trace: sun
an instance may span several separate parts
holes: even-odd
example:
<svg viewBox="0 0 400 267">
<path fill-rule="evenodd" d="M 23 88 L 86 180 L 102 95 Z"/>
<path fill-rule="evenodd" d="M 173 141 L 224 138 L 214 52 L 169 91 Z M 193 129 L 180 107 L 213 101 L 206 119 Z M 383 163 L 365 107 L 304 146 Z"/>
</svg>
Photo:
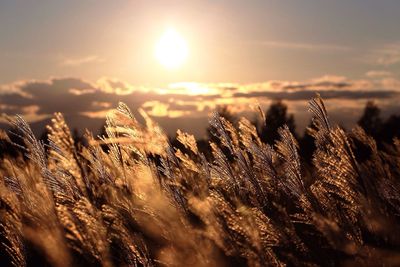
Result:
<svg viewBox="0 0 400 267">
<path fill-rule="evenodd" d="M 184 38 L 174 29 L 170 28 L 165 31 L 157 43 L 155 47 L 155 57 L 161 65 L 165 67 L 166 69 L 173 70 L 177 69 L 183 65 L 186 61 L 188 56 L 188 47 L 186 42 Z"/>
</svg>

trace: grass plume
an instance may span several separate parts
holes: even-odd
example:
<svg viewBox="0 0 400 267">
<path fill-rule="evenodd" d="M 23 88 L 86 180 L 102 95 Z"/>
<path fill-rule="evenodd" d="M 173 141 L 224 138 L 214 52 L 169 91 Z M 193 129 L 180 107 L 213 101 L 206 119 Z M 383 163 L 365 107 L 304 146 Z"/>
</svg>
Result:
<svg viewBox="0 0 400 267">
<path fill-rule="evenodd" d="M 172 145 L 160 127 L 142 111 L 146 123 L 141 125 L 122 102 L 107 118 L 105 135 L 95 139 L 90 133 L 86 134 L 87 146 L 74 144 L 70 131 L 61 114 L 55 114 L 49 129 L 49 144 L 45 145 L 36 139 L 28 124 L 18 115 L 12 122 L 17 130 L 14 134 L 24 140 L 23 155 L 3 158 L 0 165 L 0 259 L 4 266 L 286 266 L 386 265 L 391 266 L 400 265 L 400 149 L 398 138 L 384 150 L 378 149 L 375 140 L 358 127 L 348 132 L 330 123 L 322 99 L 317 95 L 310 103 L 309 108 L 314 118 L 314 127 L 310 130 L 316 145 L 311 166 L 306 170 L 299 155 L 297 141 L 286 125 L 279 130 L 280 140 L 273 146 L 263 143 L 255 126 L 242 117 L 236 126 L 215 112 L 210 122 L 216 141 L 210 142 L 211 158 L 205 156 L 200 150 L 193 136 L 178 130 L 176 139 L 182 146 L 178 149 Z M 11 142 L 6 133 L 1 133 L 2 142 Z M 367 156 L 359 154 L 361 148 L 369 152 Z"/>
</svg>

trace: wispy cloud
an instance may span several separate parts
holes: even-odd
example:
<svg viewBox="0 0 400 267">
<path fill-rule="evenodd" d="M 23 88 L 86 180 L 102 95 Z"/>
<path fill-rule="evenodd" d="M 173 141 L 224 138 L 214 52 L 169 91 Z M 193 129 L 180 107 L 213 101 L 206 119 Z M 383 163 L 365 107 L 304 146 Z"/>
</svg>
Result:
<svg viewBox="0 0 400 267">
<path fill-rule="evenodd" d="M 393 90 L 399 90 L 400 92 L 400 80 L 393 78 L 390 77 L 382 79 L 381 83 L 383 88 L 387 88 Z"/>
<path fill-rule="evenodd" d="M 351 47 L 336 44 L 316 43 L 291 42 L 283 41 L 262 41 L 258 44 L 270 47 L 284 48 L 289 49 L 305 50 L 316 51 L 347 51 L 351 50 Z"/>
<path fill-rule="evenodd" d="M 400 41 L 397 42 L 391 43 L 389 43 L 384 45 L 380 47 L 374 49 L 369 52 L 370 53 L 366 55 L 366 61 L 371 64 L 379 65 L 384 66 L 389 66 L 394 65 L 400 63 Z"/>
<path fill-rule="evenodd" d="M 367 74 L 365 74 L 367 77 L 374 78 L 389 77 L 393 76 L 393 73 L 388 71 L 378 70 L 372 70 L 365 73 Z"/>
<path fill-rule="evenodd" d="M 61 59 L 60 64 L 63 66 L 68 66 L 72 67 L 79 66 L 86 64 L 93 63 L 101 63 L 105 61 L 106 60 L 96 55 L 90 55 L 88 56 L 76 58 L 66 58 Z"/>
</svg>

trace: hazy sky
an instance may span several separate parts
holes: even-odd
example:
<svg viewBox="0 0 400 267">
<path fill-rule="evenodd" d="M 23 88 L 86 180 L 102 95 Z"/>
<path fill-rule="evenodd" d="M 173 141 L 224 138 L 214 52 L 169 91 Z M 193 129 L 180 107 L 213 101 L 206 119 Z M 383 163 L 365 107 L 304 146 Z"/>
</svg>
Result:
<svg viewBox="0 0 400 267">
<path fill-rule="evenodd" d="M 358 0 L 326 1 L 322 0 L 262 1 L 188 1 L 70 0 L 66 1 L 48 0 L 32 1 L 0 0 L 0 84 L 23 79 L 46 79 L 52 76 L 76 76 L 92 80 L 105 76 L 116 77 L 135 84 L 155 84 L 176 81 L 217 82 L 259 82 L 267 80 L 304 80 L 328 74 L 343 75 L 352 78 L 362 77 L 369 70 L 384 70 L 399 73 L 400 49 L 400 0 Z M 188 43 L 190 51 L 189 59 L 183 70 L 172 72 L 164 71 L 153 58 L 153 48 L 158 38 L 167 26 L 172 26 L 184 36 Z"/>
<path fill-rule="evenodd" d="M 383 108 L 385 114 L 400 112 L 400 0 L 329 0 L 197 1 L 61 0 L 24 1 L 20 0 L 0 0 L 0 113 L 12 114 L 20 113 L 31 122 L 39 122 L 50 117 L 53 112 L 62 111 L 75 127 L 87 126 L 96 119 L 102 122 L 107 111 L 117 105 L 118 101 L 124 101 L 134 110 L 142 108 L 167 127 L 170 133 L 180 126 L 201 134 L 207 122 L 207 116 L 219 105 L 230 105 L 234 112 L 249 115 L 255 102 L 267 109 L 272 99 L 281 98 L 288 104 L 290 112 L 294 113 L 300 128 L 308 123 L 306 101 L 318 91 L 327 101 L 328 111 L 341 123 L 347 126 L 355 122 L 366 102 L 373 99 Z M 171 71 L 161 66 L 154 56 L 154 48 L 167 28 L 174 28 L 187 43 L 189 54 L 187 61 L 181 68 Z"/>
</svg>

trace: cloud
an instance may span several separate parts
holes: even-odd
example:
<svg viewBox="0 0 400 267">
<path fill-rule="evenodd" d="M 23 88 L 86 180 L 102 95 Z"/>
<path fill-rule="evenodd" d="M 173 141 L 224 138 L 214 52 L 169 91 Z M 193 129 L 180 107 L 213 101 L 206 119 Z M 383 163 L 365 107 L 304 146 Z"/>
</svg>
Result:
<svg viewBox="0 0 400 267">
<path fill-rule="evenodd" d="M 400 42 L 396 42 L 392 43 L 386 44 L 381 47 L 372 50 L 365 58 L 367 62 L 372 64 L 384 66 L 388 66 L 395 65 L 399 63 L 400 63 Z"/>
<path fill-rule="evenodd" d="M 142 107 L 149 115 L 157 117 L 165 117 L 174 118 L 186 116 L 190 115 L 192 112 L 191 110 L 181 109 L 183 108 L 175 109 L 169 104 L 158 101 L 148 101 L 143 104 Z"/>
<path fill-rule="evenodd" d="M 172 94 L 170 93 L 189 95 L 195 96 L 200 95 L 222 95 L 227 96 L 232 94 L 236 89 L 237 91 L 238 84 L 228 83 L 207 83 L 185 82 L 180 82 L 167 85 L 169 87 L 164 90 L 159 90 L 160 93 L 167 94 Z"/>
<path fill-rule="evenodd" d="M 103 119 L 107 116 L 108 113 L 112 111 L 112 109 L 104 109 L 106 110 L 95 111 L 91 111 L 83 112 L 79 113 L 87 117 L 92 119 L 96 118 Z"/>
<path fill-rule="evenodd" d="M 388 77 L 393 76 L 393 73 L 388 71 L 378 70 L 373 70 L 366 72 L 365 76 L 366 75 L 368 77 L 373 78 Z"/>
<path fill-rule="evenodd" d="M 261 83 L 253 84 L 243 85 L 238 88 L 238 92 L 245 94 L 251 92 L 293 92 L 302 90 L 305 91 L 325 91 L 346 90 L 350 91 L 359 90 L 373 90 L 380 89 L 381 86 L 378 81 L 374 81 L 366 79 L 354 80 L 350 80 L 343 76 L 326 75 L 321 77 L 316 78 L 306 81 L 273 81 Z"/>
<path fill-rule="evenodd" d="M 280 99 L 296 101 L 301 100 L 308 100 L 315 96 L 317 92 L 325 99 L 371 99 L 375 98 L 376 99 L 389 98 L 400 95 L 396 92 L 387 90 L 383 91 L 360 91 L 340 90 L 342 91 L 334 90 L 327 90 L 323 91 L 313 90 L 299 90 L 295 92 L 255 92 L 246 94 L 242 93 L 238 93 L 233 96 L 236 97 L 258 97 L 256 98 L 264 97 L 272 99 Z"/>
<path fill-rule="evenodd" d="M 152 113 L 156 116 L 177 117 L 189 114 L 188 110 L 183 106 L 179 106 L 175 101 L 198 101 L 199 96 L 191 96 L 173 93 L 169 94 L 161 94 L 157 88 L 151 90 L 147 88 L 133 86 L 126 82 L 110 78 L 102 78 L 93 83 L 77 78 L 56 78 L 44 81 L 30 80 L 1 86 L 0 109 L 0 113 L 15 114 L 28 114 L 26 107 L 32 106 L 36 106 L 35 114 L 38 116 L 49 116 L 55 112 L 61 112 L 69 116 L 84 115 L 92 117 L 97 117 L 104 116 L 105 112 L 102 112 L 118 105 L 118 102 L 123 101 L 134 110 L 136 110 L 144 105 L 144 103 L 151 101 L 158 101 L 160 108 L 152 108 Z M 161 112 L 162 104 L 169 106 L 167 112 Z M 200 98 L 207 98 L 207 96 L 203 96 Z"/>
<path fill-rule="evenodd" d="M 111 108 L 112 104 L 109 102 L 103 102 L 93 101 L 92 104 L 92 106 L 104 108 Z"/>
<path fill-rule="evenodd" d="M 103 77 L 99 79 L 98 79 L 96 83 L 95 83 L 98 88 L 104 92 L 111 94 L 123 95 L 127 95 L 136 92 L 140 91 L 141 92 L 149 92 L 149 89 L 143 86 L 139 86 L 135 87 L 128 83 L 124 81 L 122 81 L 116 78 L 107 77 Z"/>
<path fill-rule="evenodd" d="M 15 83 L 0 86 L 0 113 L 5 113 L 10 115 L 21 114 L 30 122 L 38 121 L 51 117 L 54 112 L 61 112 L 74 123 L 74 127 L 83 128 L 95 125 L 93 121 L 101 122 L 109 110 L 117 106 L 120 101 L 125 102 L 137 116 L 136 110 L 142 108 L 150 115 L 168 127 L 167 131 L 174 132 L 173 125 L 164 122 L 174 120 L 174 122 L 183 121 L 190 126 L 190 119 L 205 122 L 210 113 L 219 106 L 227 105 L 231 106 L 232 111 L 241 115 L 250 115 L 255 113 L 252 108 L 257 102 L 265 110 L 273 99 L 281 99 L 287 102 L 290 112 L 295 112 L 296 116 L 305 120 L 307 112 L 306 102 L 318 92 L 329 103 L 337 103 L 331 108 L 338 108 L 337 117 L 349 120 L 349 118 L 340 117 L 340 103 L 346 104 L 347 109 L 359 110 L 363 108 L 363 103 L 369 99 L 379 100 L 382 104 L 391 103 L 392 110 L 400 110 L 396 105 L 400 99 L 400 81 L 382 73 L 373 73 L 373 79 L 352 80 L 342 76 L 328 75 L 305 81 L 267 81 L 262 83 L 246 84 L 235 84 L 181 83 L 161 88 L 151 88 L 131 85 L 127 82 L 112 78 L 103 77 L 94 83 L 77 78 L 57 78 L 41 81 L 35 80 L 19 81 Z M 200 125 L 196 125 L 196 129 L 201 129 Z M 347 115 L 352 113 L 348 110 Z"/>
<path fill-rule="evenodd" d="M 332 44 L 312 43 L 293 42 L 279 41 L 262 41 L 258 43 L 264 46 L 280 48 L 291 49 L 301 50 L 318 51 L 330 51 L 335 52 L 348 51 L 352 49 L 348 46 Z"/>
<path fill-rule="evenodd" d="M 1 104 L 0 102 L 0 123 L 7 123 L 7 119 L 5 117 L 1 116 L 2 114 L 13 115 L 17 113 L 23 114 L 25 120 L 29 122 L 35 122 L 40 121 L 46 119 L 50 117 L 49 115 L 42 114 L 38 114 L 39 106 L 35 105 L 29 105 L 22 107 L 15 106 L 11 105 Z"/>
<path fill-rule="evenodd" d="M 384 88 L 386 88 L 400 91 L 400 80 L 396 80 L 398 79 L 387 77 L 389 78 L 386 78 L 382 79 L 381 83 Z"/>
<path fill-rule="evenodd" d="M 105 59 L 102 58 L 96 55 L 91 55 L 87 56 L 79 58 L 64 58 L 60 61 L 60 65 L 65 66 L 73 67 L 80 66 L 85 64 L 94 63 L 100 63 L 105 62 Z"/>
</svg>

